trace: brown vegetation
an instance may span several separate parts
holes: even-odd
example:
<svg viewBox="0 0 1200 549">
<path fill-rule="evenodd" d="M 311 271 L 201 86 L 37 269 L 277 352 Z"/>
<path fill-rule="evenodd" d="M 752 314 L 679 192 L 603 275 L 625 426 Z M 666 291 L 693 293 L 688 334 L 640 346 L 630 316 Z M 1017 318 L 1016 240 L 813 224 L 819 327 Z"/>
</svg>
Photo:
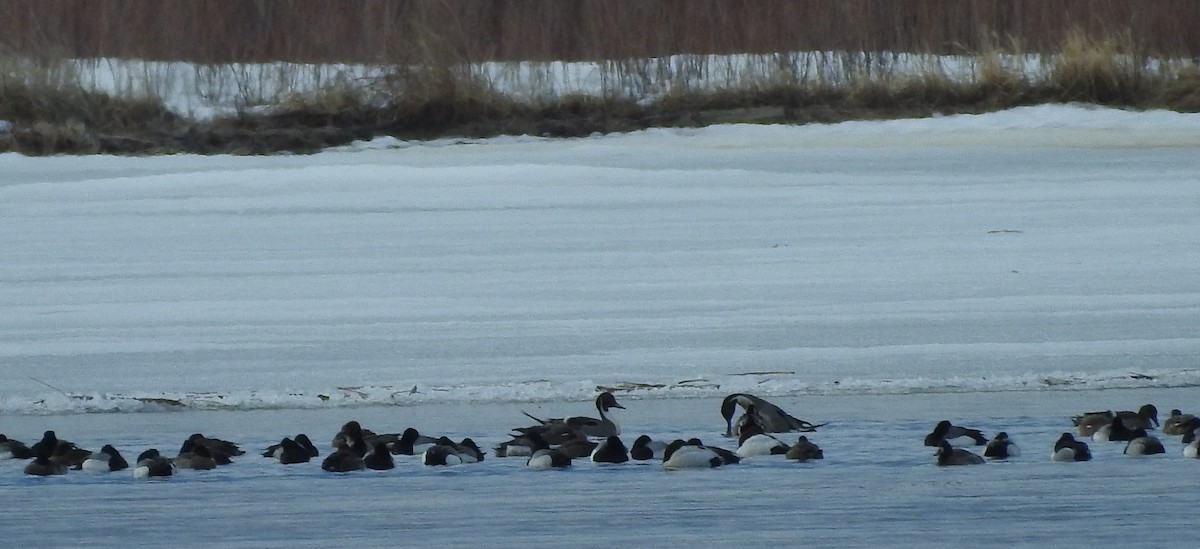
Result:
<svg viewBox="0 0 1200 549">
<path fill-rule="evenodd" d="M 1127 107 L 1200 110 L 1200 74 L 1194 60 L 1200 48 L 1200 1 L 1172 0 L 1150 3 L 1109 0 L 367 0 L 336 2 L 319 0 L 17 0 L 0 3 L 0 119 L 15 123 L 15 130 L 0 134 L 0 149 L 31 154 L 109 152 L 115 153 L 308 151 L 379 135 L 419 138 L 448 135 L 528 134 L 570 136 L 662 126 L 692 126 L 726 122 L 809 122 L 983 111 L 1041 102 L 1076 101 Z M 189 61 L 219 89 L 232 77 L 242 94 L 235 115 L 199 122 L 168 111 L 154 89 L 106 95 L 86 86 L 67 59 L 148 59 Z M 530 71 L 518 85 L 538 91 L 549 79 L 549 65 L 568 60 L 595 61 L 605 88 L 595 95 L 548 93 L 535 100 L 516 99 L 478 69 L 480 62 L 523 62 Z M 366 82 L 339 76 L 311 92 L 274 94 L 257 91 L 269 86 L 237 73 L 243 63 L 289 61 L 274 78 L 288 81 L 304 70 L 294 63 L 364 63 L 382 68 L 382 76 Z M 938 63 L 939 55 L 955 55 L 970 74 L 954 73 Z M 735 67 L 711 55 L 740 54 L 746 62 Z M 831 52 L 816 61 L 797 52 Z M 257 102 L 272 106 L 268 111 L 247 108 Z"/>
</svg>

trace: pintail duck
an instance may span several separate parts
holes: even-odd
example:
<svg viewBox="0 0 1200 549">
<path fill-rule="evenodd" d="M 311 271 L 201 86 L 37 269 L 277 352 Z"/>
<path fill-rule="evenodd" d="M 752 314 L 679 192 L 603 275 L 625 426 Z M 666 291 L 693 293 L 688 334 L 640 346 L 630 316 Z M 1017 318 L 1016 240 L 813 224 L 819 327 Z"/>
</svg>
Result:
<svg viewBox="0 0 1200 549">
<path fill-rule="evenodd" d="M 123 470 L 128 468 L 129 464 L 113 446 L 105 444 L 100 451 L 92 454 L 82 462 L 81 469 L 90 472 L 109 472 Z"/>
<path fill-rule="evenodd" d="M 1052 460 L 1057 461 L 1089 461 L 1091 457 L 1090 449 L 1086 443 L 1075 439 L 1071 434 L 1064 432 L 1060 437 L 1056 443 L 1052 455 Z"/>
<path fill-rule="evenodd" d="M 936 458 L 936 464 L 940 466 L 950 466 L 980 464 L 985 463 L 983 458 L 965 449 L 952 447 L 946 440 L 942 440 L 939 445 L 935 454 Z"/>
<path fill-rule="evenodd" d="M 1124 450 L 1124 454 L 1129 455 L 1153 455 L 1165 453 L 1165 448 L 1158 438 L 1148 435 L 1145 429 L 1139 428 L 1134 433 L 1134 438 L 1129 441 Z"/>
<path fill-rule="evenodd" d="M 0 433 L 0 460 L 11 459 L 31 459 L 35 456 L 32 450 L 27 446 L 21 442 L 16 440 L 11 439 Z"/>
<path fill-rule="evenodd" d="M 971 438 L 975 445 L 984 445 L 988 443 L 988 439 L 984 436 L 980 430 L 956 426 L 947 420 L 943 420 L 936 425 L 933 431 L 926 436 L 924 440 L 924 445 L 932 447 L 940 446 L 941 442 L 948 441 L 963 437 Z"/>
<path fill-rule="evenodd" d="M 630 457 L 635 460 L 641 461 L 650 460 L 661 460 L 667 444 L 665 442 L 652 440 L 648 435 L 640 435 L 634 442 L 630 450 Z"/>
<path fill-rule="evenodd" d="M 570 430 L 579 432 L 588 437 L 604 437 L 620 435 L 620 426 L 616 419 L 616 409 L 625 410 L 623 406 L 618 403 L 612 393 L 606 391 L 597 396 L 595 400 L 595 405 L 600 417 L 599 419 L 580 416 L 555 419 L 541 419 L 524 412 L 524 414 L 540 424 L 533 429 L 542 429 L 541 435 L 548 441 L 552 440 L 553 436 L 548 436 L 547 430 L 559 429 L 559 425 L 565 426 Z"/>
<path fill-rule="evenodd" d="M 796 443 L 789 448 L 785 455 L 787 459 L 802 461 L 806 461 L 812 459 L 823 459 L 823 451 L 815 444 L 809 441 L 806 436 L 801 435 L 798 439 Z"/>
<path fill-rule="evenodd" d="M 721 407 L 721 414 L 726 421 L 727 426 L 725 436 L 730 437 L 735 436 L 733 425 L 733 417 L 739 405 L 745 410 L 738 423 L 752 419 L 767 433 L 776 433 L 797 431 L 804 432 L 811 432 L 826 424 L 814 424 L 792 416 L 770 402 L 750 394 L 740 393 L 733 393 L 724 398 Z"/>
<path fill-rule="evenodd" d="M 1012 441 L 1006 432 L 999 432 L 992 440 L 988 442 L 984 452 L 984 457 L 995 459 L 1007 459 L 1011 457 L 1016 457 L 1020 455 L 1019 447 Z"/>
<path fill-rule="evenodd" d="M 596 446 L 594 450 L 590 455 L 591 461 L 598 463 L 624 463 L 630 460 L 628 450 L 618 436 L 612 435 Z"/>
</svg>

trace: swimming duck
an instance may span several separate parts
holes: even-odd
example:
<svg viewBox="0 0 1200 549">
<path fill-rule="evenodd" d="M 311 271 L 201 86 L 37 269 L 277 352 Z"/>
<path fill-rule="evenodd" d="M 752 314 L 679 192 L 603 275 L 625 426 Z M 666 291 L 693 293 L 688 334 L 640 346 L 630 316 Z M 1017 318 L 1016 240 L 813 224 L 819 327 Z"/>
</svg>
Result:
<svg viewBox="0 0 1200 549">
<path fill-rule="evenodd" d="M 803 432 L 811 432 L 826 424 L 814 424 L 804 420 L 793 417 L 778 407 L 765 400 L 750 394 L 734 393 L 724 398 L 721 407 L 721 414 L 726 421 L 727 426 L 725 436 L 729 437 L 735 436 L 733 426 L 733 417 L 739 405 L 746 411 L 741 418 L 753 418 L 766 433 L 774 433 L 798 431 Z"/>
<path fill-rule="evenodd" d="M 79 469 L 84 462 L 93 452 L 79 448 L 74 444 L 70 442 L 60 440 L 49 459 L 68 468 Z"/>
<path fill-rule="evenodd" d="M 786 454 L 790 447 L 785 443 L 768 434 L 756 434 L 744 440 L 739 446 L 735 452 L 740 457 L 747 457 L 769 455 L 777 455 Z"/>
<path fill-rule="evenodd" d="M 375 470 L 389 470 L 395 467 L 394 459 L 385 441 L 377 440 L 369 453 L 361 459 L 365 468 Z"/>
<path fill-rule="evenodd" d="M 999 432 L 992 440 L 988 442 L 984 452 L 984 457 L 996 459 L 1007 459 L 1011 457 L 1016 457 L 1020 455 L 1019 447 L 1013 443 L 1006 432 Z"/>
<path fill-rule="evenodd" d="M 1092 436 L 1098 430 L 1105 426 L 1110 425 L 1113 418 L 1120 418 L 1128 429 L 1144 428 L 1149 429 L 1160 425 L 1157 418 L 1158 410 L 1153 404 L 1147 404 L 1140 407 L 1138 411 L 1118 411 L 1088 412 L 1072 418 L 1073 423 L 1077 426 L 1077 431 L 1080 436 Z"/>
<path fill-rule="evenodd" d="M 456 449 L 459 456 L 463 459 L 464 463 L 473 463 L 483 461 L 486 455 L 471 438 L 467 437 L 456 445 Z"/>
<path fill-rule="evenodd" d="M 1200 458 L 1200 439 L 1194 438 L 1186 444 L 1183 450 L 1183 456 L 1190 458 Z"/>
<path fill-rule="evenodd" d="M 956 426 L 947 420 L 943 420 L 936 425 L 933 431 L 926 436 L 924 440 L 924 445 L 934 447 L 940 446 L 941 442 L 955 439 L 963 437 L 968 437 L 973 441 L 975 445 L 983 445 L 987 444 L 988 440 L 980 430 Z"/>
<path fill-rule="evenodd" d="M 0 434 L 0 460 L 13 459 L 30 459 L 34 457 L 34 453 L 29 447 L 17 440 L 10 439 L 4 435 Z"/>
<path fill-rule="evenodd" d="M 632 459 L 640 461 L 651 460 L 661 460 L 667 444 L 665 442 L 652 440 L 648 435 L 640 435 L 634 442 L 630 450 L 630 455 Z"/>
<path fill-rule="evenodd" d="M 365 464 L 363 458 L 357 451 L 349 446 L 344 440 L 342 446 L 326 457 L 322 463 L 322 469 L 331 472 L 349 472 L 365 469 Z"/>
<path fill-rule="evenodd" d="M 1162 433 L 1166 435 L 1183 435 L 1197 426 L 1197 417 L 1192 414 L 1184 414 L 1178 409 L 1172 409 L 1169 417 L 1163 421 L 1161 429 Z"/>
<path fill-rule="evenodd" d="M 166 477 L 174 474 L 176 467 L 171 460 L 161 455 L 157 449 L 152 448 L 140 454 L 137 459 L 133 474 L 134 478 Z"/>
<path fill-rule="evenodd" d="M 727 462 L 713 450 L 695 442 L 677 439 L 668 445 L 664 451 L 663 466 L 667 470 L 690 468 L 712 468 L 722 466 Z"/>
<path fill-rule="evenodd" d="M 297 440 L 286 437 L 279 443 L 271 446 L 263 453 L 264 457 L 271 457 L 278 460 L 282 464 L 308 463 L 312 457 L 315 457 L 312 452 L 316 450 L 315 448 L 306 448 Z M 311 440 L 309 444 L 311 447 Z"/>
<path fill-rule="evenodd" d="M 628 450 L 618 436 L 614 435 L 608 437 L 602 442 L 598 444 L 590 455 L 591 461 L 598 463 L 624 463 L 630 460 Z"/>
<path fill-rule="evenodd" d="M 206 470 L 211 470 L 216 468 L 218 463 L 214 456 L 208 447 L 197 443 L 195 439 L 190 438 L 185 441 L 181 447 L 180 452 L 173 461 L 177 469 Z"/>
<path fill-rule="evenodd" d="M 44 451 L 37 454 L 34 460 L 27 464 L 24 470 L 25 475 L 40 476 L 44 476 L 61 475 L 67 473 L 67 467 L 54 461 Z"/>
<path fill-rule="evenodd" d="M 935 454 L 936 458 L 936 464 L 940 466 L 950 466 L 980 464 L 985 463 L 983 458 L 965 449 L 952 447 L 946 440 L 942 440 L 939 445 Z"/>
<path fill-rule="evenodd" d="M 588 437 L 604 437 L 620 435 L 620 426 L 616 419 L 616 409 L 626 409 L 617 402 L 613 394 L 606 391 L 597 396 L 595 400 L 595 405 L 600 415 L 599 419 L 580 416 L 555 419 L 541 419 L 524 412 L 522 413 L 541 424 L 533 428 L 544 428 L 540 433 L 546 440 L 553 441 L 554 436 L 548 436 L 548 429 L 561 429 L 560 424 L 573 431 L 577 431 Z"/>
<path fill-rule="evenodd" d="M 396 442 L 391 445 L 391 453 L 399 455 L 416 455 L 424 452 L 437 443 L 437 439 L 433 437 L 422 435 L 416 428 L 408 427 L 402 434 Z"/>
<path fill-rule="evenodd" d="M 81 469 L 90 472 L 107 472 L 123 470 L 128 468 L 129 464 L 113 446 L 105 444 L 99 452 L 93 453 L 81 463 Z"/>
<path fill-rule="evenodd" d="M 1122 441 L 1130 441 L 1136 438 L 1136 431 L 1129 429 L 1124 422 L 1118 417 L 1114 416 L 1108 424 L 1097 429 L 1093 435 L 1093 440 L 1097 442 Z"/>
<path fill-rule="evenodd" d="M 35 457 L 45 449 L 48 458 L 52 454 L 58 446 L 59 440 L 56 435 L 55 431 L 51 430 L 45 431 L 42 439 L 35 443 L 30 449 Z"/>
<path fill-rule="evenodd" d="M 447 444 L 440 443 L 432 445 L 425 449 L 422 455 L 422 462 L 428 466 L 452 466 L 462 464 L 463 460 L 453 443 L 447 440 Z"/>
<path fill-rule="evenodd" d="M 527 466 L 537 469 L 548 469 L 569 467 L 572 463 L 572 458 L 565 453 L 557 449 L 542 448 L 534 451 L 527 461 Z"/>
<path fill-rule="evenodd" d="M 787 459 L 802 461 L 806 461 L 812 459 L 823 459 L 823 451 L 815 444 L 809 441 L 806 436 L 801 435 L 798 439 L 796 443 L 789 448 L 785 455 Z"/>
<path fill-rule="evenodd" d="M 211 458 L 213 458 L 217 465 L 227 465 L 232 463 L 231 457 L 243 455 L 245 452 L 236 444 L 231 442 L 219 439 L 207 437 L 199 433 L 194 433 L 187 438 L 196 446 L 203 446 Z"/>
<path fill-rule="evenodd" d="M 346 448 L 354 452 L 360 457 L 365 456 L 369 449 L 367 442 L 367 438 L 373 438 L 377 435 L 366 429 L 362 428 L 359 422 L 353 420 L 344 424 L 337 434 L 334 437 L 332 446 L 336 449 Z"/>
<path fill-rule="evenodd" d="M 1090 450 L 1086 442 L 1078 441 L 1069 433 L 1064 432 L 1056 442 L 1052 456 L 1053 461 L 1089 461 L 1091 458 Z"/>
<path fill-rule="evenodd" d="M 1139 428 L 1134 433 L 1134 438 L 1129 441 L 1124 450 L 1124 454 L 1129 455 L 1152 455 L 1165 453 L 1165 448 L 1159 439 L 1153 436 L 1149 436 L 1145 429 Z"/>
</svg>

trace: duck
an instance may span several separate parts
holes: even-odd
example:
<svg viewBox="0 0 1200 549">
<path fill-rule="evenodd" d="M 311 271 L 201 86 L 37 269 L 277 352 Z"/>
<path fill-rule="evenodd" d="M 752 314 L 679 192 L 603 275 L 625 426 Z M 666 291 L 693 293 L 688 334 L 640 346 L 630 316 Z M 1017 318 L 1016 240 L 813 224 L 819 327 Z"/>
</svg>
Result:
<svg viewBox="0 0 1200 549">
<path fill-rule="evenodd" d="M 1078 416 L 1074 416 L 1072 420 L 1077 429 L 1077 433 L 1081 436 L 1092 436 L 1098 430 L 1110 424 L 1113 418 L 1118 418 L 1122 420 L 1127 428 L 1131 430 L 1141 427 L 1148 429 L 1158 427 L 1159 423 L 1157 418 L 1158 410 L 1153 404 L 1145 404 L 1136 411 L 1118 411 L 1086 412 Z"/>
<path fill-rule="evenodd" d="M 78 447 L 74 444 L 70 442 L 60 440 L 49 459 L 69 468 L 79 469 L 84 461 L 92 454 L 92 452 Z"/>
<path fill-rule="evenodd" d="M 195 439 L 189 438 L 183 444 L 178 455 L 173 461 L 177 469 L 206 470 L 211 470 L 216 468 L 218 463 L 213 454 L 207 446 L 197 443 Z"/>
<path fill-rule="evenodd" d="M 1110 420 L 1108 425 L 1103 426 L 1095 431 L 1092 438 L 1096 442 L 1123 441 L 1130 441 L 1136 438 L 1136 431 L 1129 429 L 1123 421 L 1118 417 L 1115 416 Z"/>
<path fill-rule="evenodd" d="M 353 420 L 344 424 L 337 434 L 333 437 L 333 447 L 339 450 L 347 449 L 357 454 L 360 458 L 366 455 L 369 449 L 366 440 L 376 436 L 374 433 L 361 427 L 361 424 L 357 421 Z"/>
<path fill-rule="evenodd" d="M 630 457 L 634 460 L 640 461 L 655 460 L 661 460 L 667 444 L 661 441 L 656 441 L 647 435 L 640 435 L 634 442 L 630 450 Z"/>
<path fill-rule="evenodd" d="M 770 435 L 764 433 L 762 434 L 756 434 L 745 439 L 734 452 L 742 458 L 755 456 L 772 455 L 779 455 L 786 454 L 790 448 L 789 445 Z"/>
<path fill-rule="evenodd" d="M 485 454 L 481 448 L 468 436 L 456 445 L 458 453 L 465 463 L 476 463 L 484 460 Z"/>
<path fill-rule="evenodd" d="M 965 449 L 952 447 L 946 440 L 942 440 L 939 445 L 935 453 L 937 466 L 951 466 L 981 464 L 985 462 L 983 458 Z"/>
<path fill-rule="evenodd" d="M 988 439 L 984 436 L 980 430 L 956 426 L 947 420 L 942 420 L 935 426 L 934 430 L 925 437 L 924 442 L 924 446 L 936 447 L 940 446 L 941 442 L 964 437 L 970 438 L 976 445 L 984 445 L 988 443 Z"/>
<path fill-rule="evenodd" d="M 261 455 L 265 457 L 278 459 L 283 462 L 283 454 L 288 454 L 288 460 L 284 463 L 296 463 L 307 462 L 313 457 L 319 457 L 319 451 L 311 441 L 307 435 L 300 433 L 294 438 L 285 437 L 278 443 L 268 446 Z M 299 459 L 303 456 L 304 459 Z"/>
<path fill-rule="evenodd" d="M 984 452 L 984 457 L 995 459 L 1007 459 L 1011 457 L 1016 457 L 1020 455 L 1020 449 L 1010 438 L 1006 432 L 999 432 L 992 440 L 988 442 Z"/>
<path fill-rule="evenodd" d="M 572 458 L 561 450 L 548 448 L 545 448 L 534 451 L 527 461 L 527 466 L 536 469 L 552 469 L 568 467 L 572 465 Z"/>
<path fill-rule="evenodd" d="M 1147 431 L 1143 428 L 1139 428 L 1134 433 L 1134 438 L 1127 443 L 1123 453 L 1127 455 L 1153 455 L 1165 453 L 1165 449 L 1162 443 L 1158 438 L 1148 435 Z"/>
<path fill-rule="evenodd" d="M 136 464 L 133 473 L 134 478 L 169 477 L 173 475 L 176 469 L 175 464 L 169 459 L 161 455 L 158 449 L 152 448 L 141 453 L 135 462 Z"/>
<path fill-rule="evenodd" d="M 437 443 L 436 438 L 420 434 L 416 428 L 408 427 L 401 435 L 391 446 L 391 453 L 398 455 L 416 455 L 421 454 Z"/>
<path fill-rule="evenodd" d="M 356 471 L 364 469 L 365 465 L 362 454 L 360 454 L 348 444 L 348 441 L 343 441 L 343 445 L 326 457 L 322 463 L 322 469 L 329 472 L 336 472 L 340 473 Z"/>
<path fill-rule="evenodd" d="M 559 429 L 561 425 L 581 433 L 586 437 L 595 437 L 604 438 L 621 434 L 620 425 L 616 418 L 616 409 L 624 410 L 625 408 L 616 401 L 615 397 L 611 392 L 605 391 L 596 397 L 595 405 L 600 417 L 599 419 L 581 416 L 556 419 L 540 419 L 525 412 L 521 412 L 540 424 L 533 429 L 543 428 L 548 429 Z M 547 441 L 552 440 L 553 436 L 547 436 L 547 432 L 540 433 Z"/>
<path fill-rule="evenodd" d="M 196 447 L 204 447 L 207 451 L 208 455 L 214 460 L 217 465 L 227 465 L 233 462 L 231 458 L 237 456 L 244 455 L 245 452 L 236 444 L 231 442 L 219 439 L 207 437 L 200 433 L 195 433 L 187 437 Z"/>
<path fill-rule="evenodd" d="M 427 466 L 452 466 L 462 464 L 463 460 L 453 443 L 448 444 L 435 444 L 426 448 L 422 454 L 422 462 Z"/>
<path fill-rule="evenodd" d="M 54 461 L 43 451 L 36 455 L 33 461 L 27 464 L 24 470 L 25 475 L 38 476 L 46 476 L 61 475 L 67 473 L 67 467 Z"/>
<path fill-rule="evenodd" d="M 376 440 L 372 449 L 367 455 L 362 458 L 363 464 L 365 468 L 373 470 L 390 470 L 395 468 L 395 463 L 392 454 L 385 441 L 380 440 Z"/>
<path fill-rule="evenodd" d="M 19 441 L 11 439 L 0 433 L 0 460 L 15 459 L 30 459 L 36 456 L 28 446 Z"/>
<path fill-rule="evenodd" d="M 44 432 L 42 439 L 32 445 L 30 449 L 35 457 L 44 450 L 48 457 L 53 454 L 53 453 L 58 446 L 59 441 L 54 430 L 48 430 Z"/>
<path fill-rule="evenodd" d="M 715 468 L 725 464 L 725 460 L 715 452 L 701 444 L 697 444 L 687 441 L 677 439 L 668 445 L 664 451 L 663 462 L 664 469 L 671 470 L 691 468 Z"/>
<path fill-rule="evenodd" d="M 756 396 L 744 393 L 736 393 L 726 396 L 723 400 L 721 406 L 721 414 L 727 425 L 725 437 L 735 437 L 733 426 L 733 417 L 738 406 L 742 407 L 744 411 L 742 418 L 753 418 L 766 433 L 798 432 L 811 432 L 826 424 L 815 424 L 792 416 L 773 404 Z"/>
<path fill-rule="evenodd" d="M 806 436 L 801 435 L 795 444 L 790 447 L 785 454 L 786 459 L 804 461 L 816 459 L 823 459 L 823 451 L 815 444 L 809 441 Z"/>
<path fill-rule="evenodd" d="M 1089 461 L 1091 457 L 1090 449 L 1086 443 L 1075 439 L 1070 433 L 1064 432 L 1060 437 L 1056 443 L 1052 455 L 1052 460 L 1057 461 Z"/>
<path fill-rule="evenodd" d="M 591 461 L 597 463 L 624 463 L 630 460 L 629 452 L 627 448 L 618 436 L 613 435 L 608 437 L 602 442 L 598 444 L 590 455 Z"/>
<path fill-rule="evenodd" d="M 81 469 L 88 472 L 108 472 L 124 470 L 128 468 L 129 464 L 117 450 L 111 444 L 105 444 L 99 452 L 93 453 L 81 463 Z"/>
<path fill-rule="evenodd" d="M 1172 409 L 1169 417 L 1162 421 L 1161 432 L 1166 435 L 1183 435 L 1192 430 L 1197 426 L 1197 417 L 1192 414 L 1184 414 L 1180 409 Z"/>
<path fill-rule="evenodd" d="M 1187 443 L 1183 449 L 1183 456 L 1190 458 L 1200 458 L 1200 439 L 1192 438 L 1194 439 Z"/>
</svg>

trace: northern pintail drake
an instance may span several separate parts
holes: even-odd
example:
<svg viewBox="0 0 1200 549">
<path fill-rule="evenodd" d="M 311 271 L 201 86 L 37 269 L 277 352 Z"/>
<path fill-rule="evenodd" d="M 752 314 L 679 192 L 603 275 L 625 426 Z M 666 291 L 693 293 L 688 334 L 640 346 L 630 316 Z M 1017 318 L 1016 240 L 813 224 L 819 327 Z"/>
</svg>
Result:
<svg viewBox="0 0 1200 549">
<path fill-rule="evenodd" d="M 603 441 L 598 444 L 590 455 L 591 461 L 598 463 L 624 463 L 630 460 L 627 448 L 617 435 L 613 435 L 608 437 Z"/>
<path fill-rule="evenodd" d="M 802 461 L 817 459 L 823 459 L 823 451 L 815 444 L 809 441 L 806 436 L 801 435 L 798 439 L 796 443 L 789 448 L 785 454 L 786 459 Z"/>
<path fill-rule="evenodd" d="M 1075 439 L 1071 434 L 1064 432 L 1060 437 L 1056 443 L 1052 455 L 1052 460 L 1057 461 L 1089 461 L 1091 457 L 1090 449 L 1086 443 Z"/>
<path fill-rule="evenodd" d="M 337 472 L 341 473 L 361 470 L 365 468 L 365 464 L 362 457 L 359 453 L 344 442 L 343 445 L 325 458 L 322 463 L 322 469 L 331 472 Z"/>
<path fill-rule="evenodd" d="M 984 457 L 996 459 L 1007 459 L 1011 457 L 1016 457 L 1020 455 L 1020 449 L 1010 438 L 1006 432 L 999 432 L 992 440 L 988 442 L 984 452 Z"/>
<path fill-rule="evenodd" d="M 951 441 L 959 438 L 966 437 L 972 440 L 975 445 L 984 445 L 988 443 L 988 439 L 984 436 L 980 430 L 956 426 L 947 420 L 943 420 L 936 425 L 933 431 L 926 436 L 924 440 L 924 446 L 937 447 L 944 441 Z"/>
<path fill-rule="evenodd" d="M 401 435 L 391 446 L 391 453 L 398 455 L 416 455 L 421 454 L 437 443 L 437 438 L 420 434 L 416 428 L 408 427 Z"/>
<path fill-rule="evenodd" d="M 1174 409 L 1170 411 L 1170 416 L 1163 421 L 1161 429 L 1162 433 L 1166 435 L 1183 435 L 1192 430 L 1200 426 L 1196 416 L 1192 414 L 1184 414 L 1180 409 Z"/>
<path fill-rule="evenodd" d="M 1134 433 L 1134 438 L 1129 441 L 1124 450 L 1124 454 L 1137 456 L 1162 454 L 1166 452 L 1164 446 L 1158 438 L 1148 435 L 1145 429 L 1139 428 Z"/>
<path fill-rule="evenodd" d="M 171 460 L 161 455 L 157 449 L 152 448 L 140 454 L 137 459 L 133 474 L 135 478 L 165 477 L 172 476 L 177 468 Z"/>
<path fill-rule="evenodd" d="M 32 450 L 27 446 L 21 442 L 16 440 L 10 439 L 4 435 L 0 434 L 0 460 L 13 459 L 31 459 L 35 456 Z"/>
<path fill-rule="evenodd" d="M 1130 441 L 1136 438 L 1136 431 L 1127 427 L 1123 420 L 1115 416 L 1109 420 L 1109 424 L 1101 427 L 1094 432 L 1093 439 L 1096 442 L 1125 441 Z"/>
<path fill-rule="evenodd" d="M 724 398 L 721 407 L 721 414 L 725 420 L 727 425 L 725 436 L 730 437 L 735 436 L 733 425 L 733 417 L 739 405 L 745 412 L 738 422 L 752 418 L 767 433 L 776 433 L 797 431 L 804 432 L 811 432 L 826 424 L 814 424 L 804 420 L 796 418 L 785 412 L 774 404 L 753 395 L 742 393 L 733 393 Z"/>
<path fill-rule="evenodd" d="M 634 442 L 630 450 L 630 457 L 634 460 L 642 461 L 651 460 L 661 460 L 667 445 L 665 442 L 652 440 L 648 435 L 640 435 Z"/>
<path fill-rule="evenodd" d="M 545 429 L 553 429 L 560 424 L 577 431 L 588 437 L 604 437 L 620 435 L 620 426 L 616 418 L 616 409 L 624 410 L 625 408 L 617 402 L 613 394 L 606 391 L 597 396 L 595 400 L 595 405 L 600 417 L 600 419 L 581 416 L 553 419 L 541 419 L 524 412 L 524 414 L 539 423 L 534 429 L 545 428 L 540 433 L 547 441 L 552 441 L 553 437 L 546 434 Z"/>
<path fill-rule="evenodd" d="M 363 464 L 366 469 L 377 470 L 389 470 L 394 469 L 395 465 L 392 454 L 385 441 L 377 440 L 372 447 L 372 450 L 365 456 L 362 459 Z"/>
<path fill-rule="evenodd" d="M 81 469 L 88 472 L 109 472 L 123 470 L 128 468 L 129 464 L 117 450 L 111 445 L 105 444 L 100 451 L 92 454 L 82 462 Z"/>
<path fill-rule="evenodd" d="M 952 447 L 946 440 L 942 440 L 939 445 L 935 454 L 936 458 L 936 464 L 940 466 L 950 466 L 980 464 L 985 463 L 983 458 L 965 449 Z"/>
<path fill-rule="evenodd" d="M 216 468 L 218 463 L 213 454 L 207 446 L 197 443 L 196 439 L 190 438 L 182 444 L 179 454 L 173 459 L 175 466 L 179 469 L 204 470 L 211 470 Z"/>
</svg>

